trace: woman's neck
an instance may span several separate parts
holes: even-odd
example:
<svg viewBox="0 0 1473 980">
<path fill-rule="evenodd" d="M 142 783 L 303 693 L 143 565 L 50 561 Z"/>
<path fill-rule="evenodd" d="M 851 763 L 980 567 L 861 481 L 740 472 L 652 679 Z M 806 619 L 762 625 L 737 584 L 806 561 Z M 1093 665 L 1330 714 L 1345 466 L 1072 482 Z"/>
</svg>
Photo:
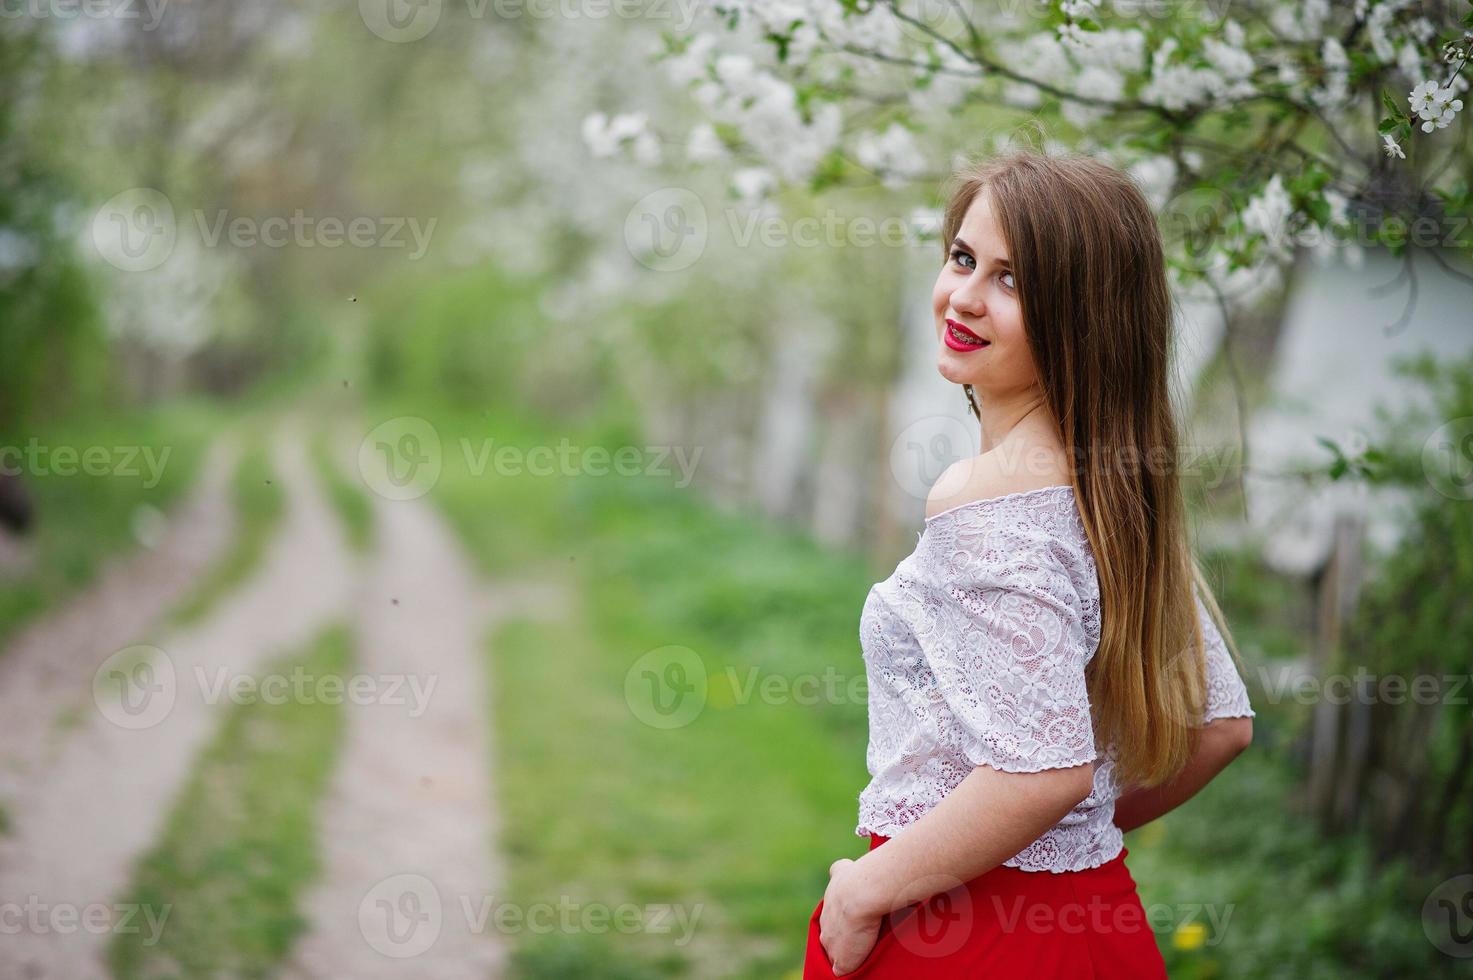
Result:
<svg viewBox="0 0 1473 980">
<path fill-rule="evenodd" d="M 981 453 L 987 453 L 1009 442 L 1021 439 L 1057 447 L 1060 436 L 1041 392 L 1035 388 L 1007 395 L 979 394 L 978 405 L 980 415 Z"/>
</svg>

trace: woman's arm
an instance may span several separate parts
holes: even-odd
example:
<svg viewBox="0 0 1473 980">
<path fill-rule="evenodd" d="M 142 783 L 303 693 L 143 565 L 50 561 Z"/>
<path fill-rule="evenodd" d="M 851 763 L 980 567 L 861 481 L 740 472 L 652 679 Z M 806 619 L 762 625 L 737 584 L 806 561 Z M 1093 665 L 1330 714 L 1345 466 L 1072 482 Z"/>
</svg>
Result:
<svg viewBox="0 0 1473 980">
<path fill-rule="evenodd" d="M 1154 787 L 1132 789 L 1120 795 L 1115 804 L 1114 822 L 1123 831 L 1133 830 L 1165 814 L 1191 798 L 1218 774 L 1252 742 L 1252 719 L 1248 717 L 1217 718 L 1201 728 L 1196 748 L 1183 770 L 1173 779 Z"/>
<path fill-rule="evenodd" d="M 852 871 L 857 876 L 852 895 L 863 913 L 880 916 L 981 875 L 1020 852 L 1054 826 L 1091 793 L 1093 779 L 1093 763 L 1065 769 L 1048 769 L 1035 773 L 1011 773 L 979 765 L 955 789 L 902 833 L 858 859 Z"/>
</svg>

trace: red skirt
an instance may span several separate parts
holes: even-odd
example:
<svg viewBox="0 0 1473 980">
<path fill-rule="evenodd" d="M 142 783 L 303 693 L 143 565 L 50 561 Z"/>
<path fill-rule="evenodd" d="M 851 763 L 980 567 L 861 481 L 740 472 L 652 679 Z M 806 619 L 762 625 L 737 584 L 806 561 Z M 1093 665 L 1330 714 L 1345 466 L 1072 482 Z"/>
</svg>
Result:
<svg viewBox="0 0 1473 980">
<path fill-rule="evenodd" d="M 857 978 L 1024 978 L 1050 980 L 1165 980 L 1165 964 L 1125 860 L 1126 849 L 1098 868 L 1062 873 L 1027 871 L 1001 865 L 957 887 L 901 909 L 882 919 L 875 945 L 857 969 L 841 976 Z M 821 899 L 810 918 L 803 980 L 832 980 L 836 976 L 820 941 Z M 871 851 L 890 838 L 871 834 Z"/>
</svg>

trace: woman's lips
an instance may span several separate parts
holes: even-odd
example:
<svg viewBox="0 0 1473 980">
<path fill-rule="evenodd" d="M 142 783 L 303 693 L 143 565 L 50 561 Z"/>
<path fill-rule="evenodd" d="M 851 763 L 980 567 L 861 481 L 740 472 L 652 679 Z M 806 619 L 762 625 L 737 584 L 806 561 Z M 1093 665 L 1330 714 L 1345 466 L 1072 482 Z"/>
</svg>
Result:
<svg viewBox="0 0 1473 980">
<path fill-rule="evenodd" d="M 962 352 L 969 352 L 979 350 L 989 346 L 989 342 L 978 337 L 958 322 L 947 317 L 945 321 L 946 328 L 943 334 L 945 343 L 949 348 Z"/>
</svg>

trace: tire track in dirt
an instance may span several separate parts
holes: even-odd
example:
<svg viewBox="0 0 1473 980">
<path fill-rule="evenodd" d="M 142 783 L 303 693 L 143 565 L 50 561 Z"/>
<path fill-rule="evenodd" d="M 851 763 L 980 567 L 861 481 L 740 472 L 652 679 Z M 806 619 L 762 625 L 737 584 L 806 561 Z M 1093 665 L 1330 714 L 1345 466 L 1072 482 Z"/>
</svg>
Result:
<svg viewBox="0 0 1473 980">
<path fill-rule="evenodd" d="M 414 978 L 486 980 L 504 973 L 507 951 L 492 923 L 480 916 L 487 903 L 500 900 L 504 872 L 493 845 L 499 828 L 494 810 L 493 731 L 486 714 L 490 702 L 484 641 L 490 620 L 515 610 L 534 613 L 556 599 L 548 590 L 482 585 L 445 522 L 425 500 L 376 500 L 376 546 L 357 607 L 358 669 L 368 674 L 413 680 L 421 693 L 416 704 L 350 704 L 345 743 L 319 825 L 324 872 L 305 903 L 311 929 L 296 948 L 284 976 L 299 980 Z"/>
<path fill-rule="evenodd" d="M 154 664 L 155 689 L 147 696 L 173 701 L 165 714 L 149 727 L 129 728 L 130 716 L 105 696 L 93 705 L 91 672 L 81 688 L 88 708 L 54 753 L 19 785 L 12 801 L 12 832 L 0 842 L 0 901 L 50 909 L 70 905 L 80 916 L 96 907 L 109 917 L 107 929 L 27 929 L 0 942 L 0 976 L 64 980 L 101 980 L 108 976 L 103 959 L 118 909 L 113 906 L 129 882 L 135 860 L 155 841 L 179 789 L 227 703 L 206 697 L 222 668 L 230 674 L 251 672 L 275 655 L 304 643 L 347 608 L 353 585 L 353 567 L 337 523 L 313 479 L 300 432 L 285 427 L 271 441 L 273 462 L 286 496 L 286 512 L 260 567 L 240 589 L 223 599 L 202 624 L 158 639 L 165 660 Z M 99 663 L 116 647 L 137 639 L 120 617 L 89 637 L 88 657 Z M 10 699 L 30 675 L 21 672 L 0 685 Z M 75 694 L 76 676 L 71 676 L 65 686 Z M 172 666 L 172 685 L 160 668 Z M 186 580 L 206 564 L 199 560 Z M 141 914 L 132 925 L 145 929 Z"/>
<path fill-rule="evenodd" d="M 21 784 L 47 761 L 47 748 L 60 734 L 55 727 L 63 713 L 90 705 L 93 673 L 114 650 L 139 638 L 186 595 L 195 580 L 224 552 L 236 523 L 228 489 L 238 455 L 238 446 L 224 441 L 215 444 L 204 461 L 198 483 L 170 516 L 158 546 L 110 562 L 92 585 L 16 635 L 0 655 L 0 805 L 21 789 Z"/>
</svg>

